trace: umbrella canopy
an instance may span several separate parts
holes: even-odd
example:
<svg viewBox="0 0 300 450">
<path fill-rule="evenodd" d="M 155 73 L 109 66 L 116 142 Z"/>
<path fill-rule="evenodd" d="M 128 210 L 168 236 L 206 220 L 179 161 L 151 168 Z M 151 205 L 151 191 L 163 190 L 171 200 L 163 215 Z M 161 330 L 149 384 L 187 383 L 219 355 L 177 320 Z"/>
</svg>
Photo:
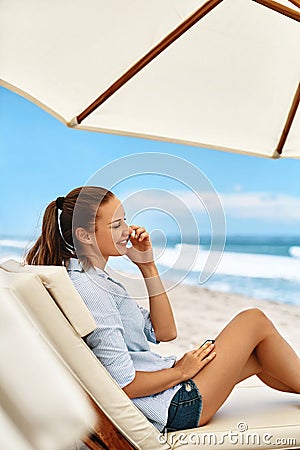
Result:
<svg viewBox="0 0 300 450">
<path fill-rule="evenodd" d="M 68 125 L 81 129 L 143 137 L 269 157 L 300 157 L 300 44 L 300 0 L 244 0 L 150 0 L 87 0 L 83 2 L 78 0 L 2 0 L 0 19 L 0 76 L 2 85 L 28 98 Z"/>
</svg>

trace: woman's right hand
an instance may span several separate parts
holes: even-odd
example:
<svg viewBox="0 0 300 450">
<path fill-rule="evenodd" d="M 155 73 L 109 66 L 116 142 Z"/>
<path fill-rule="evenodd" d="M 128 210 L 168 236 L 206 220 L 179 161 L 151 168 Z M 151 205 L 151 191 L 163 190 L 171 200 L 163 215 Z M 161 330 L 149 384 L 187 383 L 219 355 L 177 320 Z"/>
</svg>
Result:
<svg viewBox="0 0 300 450">
<path fill-rule="evenodd" d="M 185 381 L 193 377 L 210 362 L 215 358 L 216 352 L 213 351 L 215 346 L 214 344 L 209 344 L 209 343 L 195 350 L 188 352 L 179 360 L 175 363 L 174 368 L 180 372 L 180 378 Z"/>
</svg>

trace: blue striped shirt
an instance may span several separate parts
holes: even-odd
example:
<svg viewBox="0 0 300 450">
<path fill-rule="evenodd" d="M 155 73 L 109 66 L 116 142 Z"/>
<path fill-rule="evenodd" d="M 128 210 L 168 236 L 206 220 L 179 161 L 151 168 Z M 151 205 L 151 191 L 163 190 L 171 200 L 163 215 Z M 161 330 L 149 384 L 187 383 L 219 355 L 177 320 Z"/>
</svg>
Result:
<svg viewBox="0 0 300 450">
<path fill-rule="evenodd" d="M 150 372 L 172 367 L 176 359 L 175 356 L 164 357 L 150 350 L 149 342 L 157 343 L 149 312 L 134 301 L 129 295 L 123 285 L 110 277 L 107 272 L 100 269 L 91 267 L 88 271 L 84 271 L 81 265 L 77 259 L 71 258 L 68 268 L 70 278 L 96 321 L 97 328 L 85 339 L 88 345 L 104 366 L 121 387 L 128 385 L 135 378 L 135 371 L 143 371 Z M 141 411 L 161 432 L 167 423 L 168 410 L 171 400 L 181 385 L 179 384 L 171 388 L 154 395 L 132 399 L 133 402 Z"/>
</svg>

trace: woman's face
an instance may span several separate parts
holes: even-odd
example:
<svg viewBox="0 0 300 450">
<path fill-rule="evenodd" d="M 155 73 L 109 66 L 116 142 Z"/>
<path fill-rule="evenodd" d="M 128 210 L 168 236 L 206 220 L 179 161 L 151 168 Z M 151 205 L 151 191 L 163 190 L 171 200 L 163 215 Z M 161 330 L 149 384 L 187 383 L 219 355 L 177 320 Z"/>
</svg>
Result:
<svg viewBox="0 0 300 450">
<path fill-rule="evenodd" d="M 130 230 L 125 221 L 125 215 L 123 207 L 119 199 L 118 200 L 115 196 L 99 208 L 96 218 L 95 232 L 95 236 L 98 248 L 103 258 L 107 261 L 110 256 L 116 256 L 125 255 L 127 251 L 127 247 L 126 247 L 129 237 Z"/>
</svg>

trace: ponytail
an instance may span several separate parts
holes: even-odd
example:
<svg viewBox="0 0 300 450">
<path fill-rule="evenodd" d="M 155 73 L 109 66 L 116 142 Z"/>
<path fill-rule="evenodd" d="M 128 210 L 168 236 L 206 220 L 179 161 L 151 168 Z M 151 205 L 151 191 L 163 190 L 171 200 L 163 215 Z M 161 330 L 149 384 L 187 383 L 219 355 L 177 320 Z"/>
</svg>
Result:
<svg viewBox="0 0 300 450">
<path fill-rule="evenodd" d="M 42 234 L 28 253 L 25 261 L 29 264 L 38 265 L 64 265 L 64 261 L 74 256 L 67 248 L 60 234 L 58 222 L 58 210 L 55 201 L 52 201 L 47 207 L 44 214 L 42 226 Z"/>
</svg>

